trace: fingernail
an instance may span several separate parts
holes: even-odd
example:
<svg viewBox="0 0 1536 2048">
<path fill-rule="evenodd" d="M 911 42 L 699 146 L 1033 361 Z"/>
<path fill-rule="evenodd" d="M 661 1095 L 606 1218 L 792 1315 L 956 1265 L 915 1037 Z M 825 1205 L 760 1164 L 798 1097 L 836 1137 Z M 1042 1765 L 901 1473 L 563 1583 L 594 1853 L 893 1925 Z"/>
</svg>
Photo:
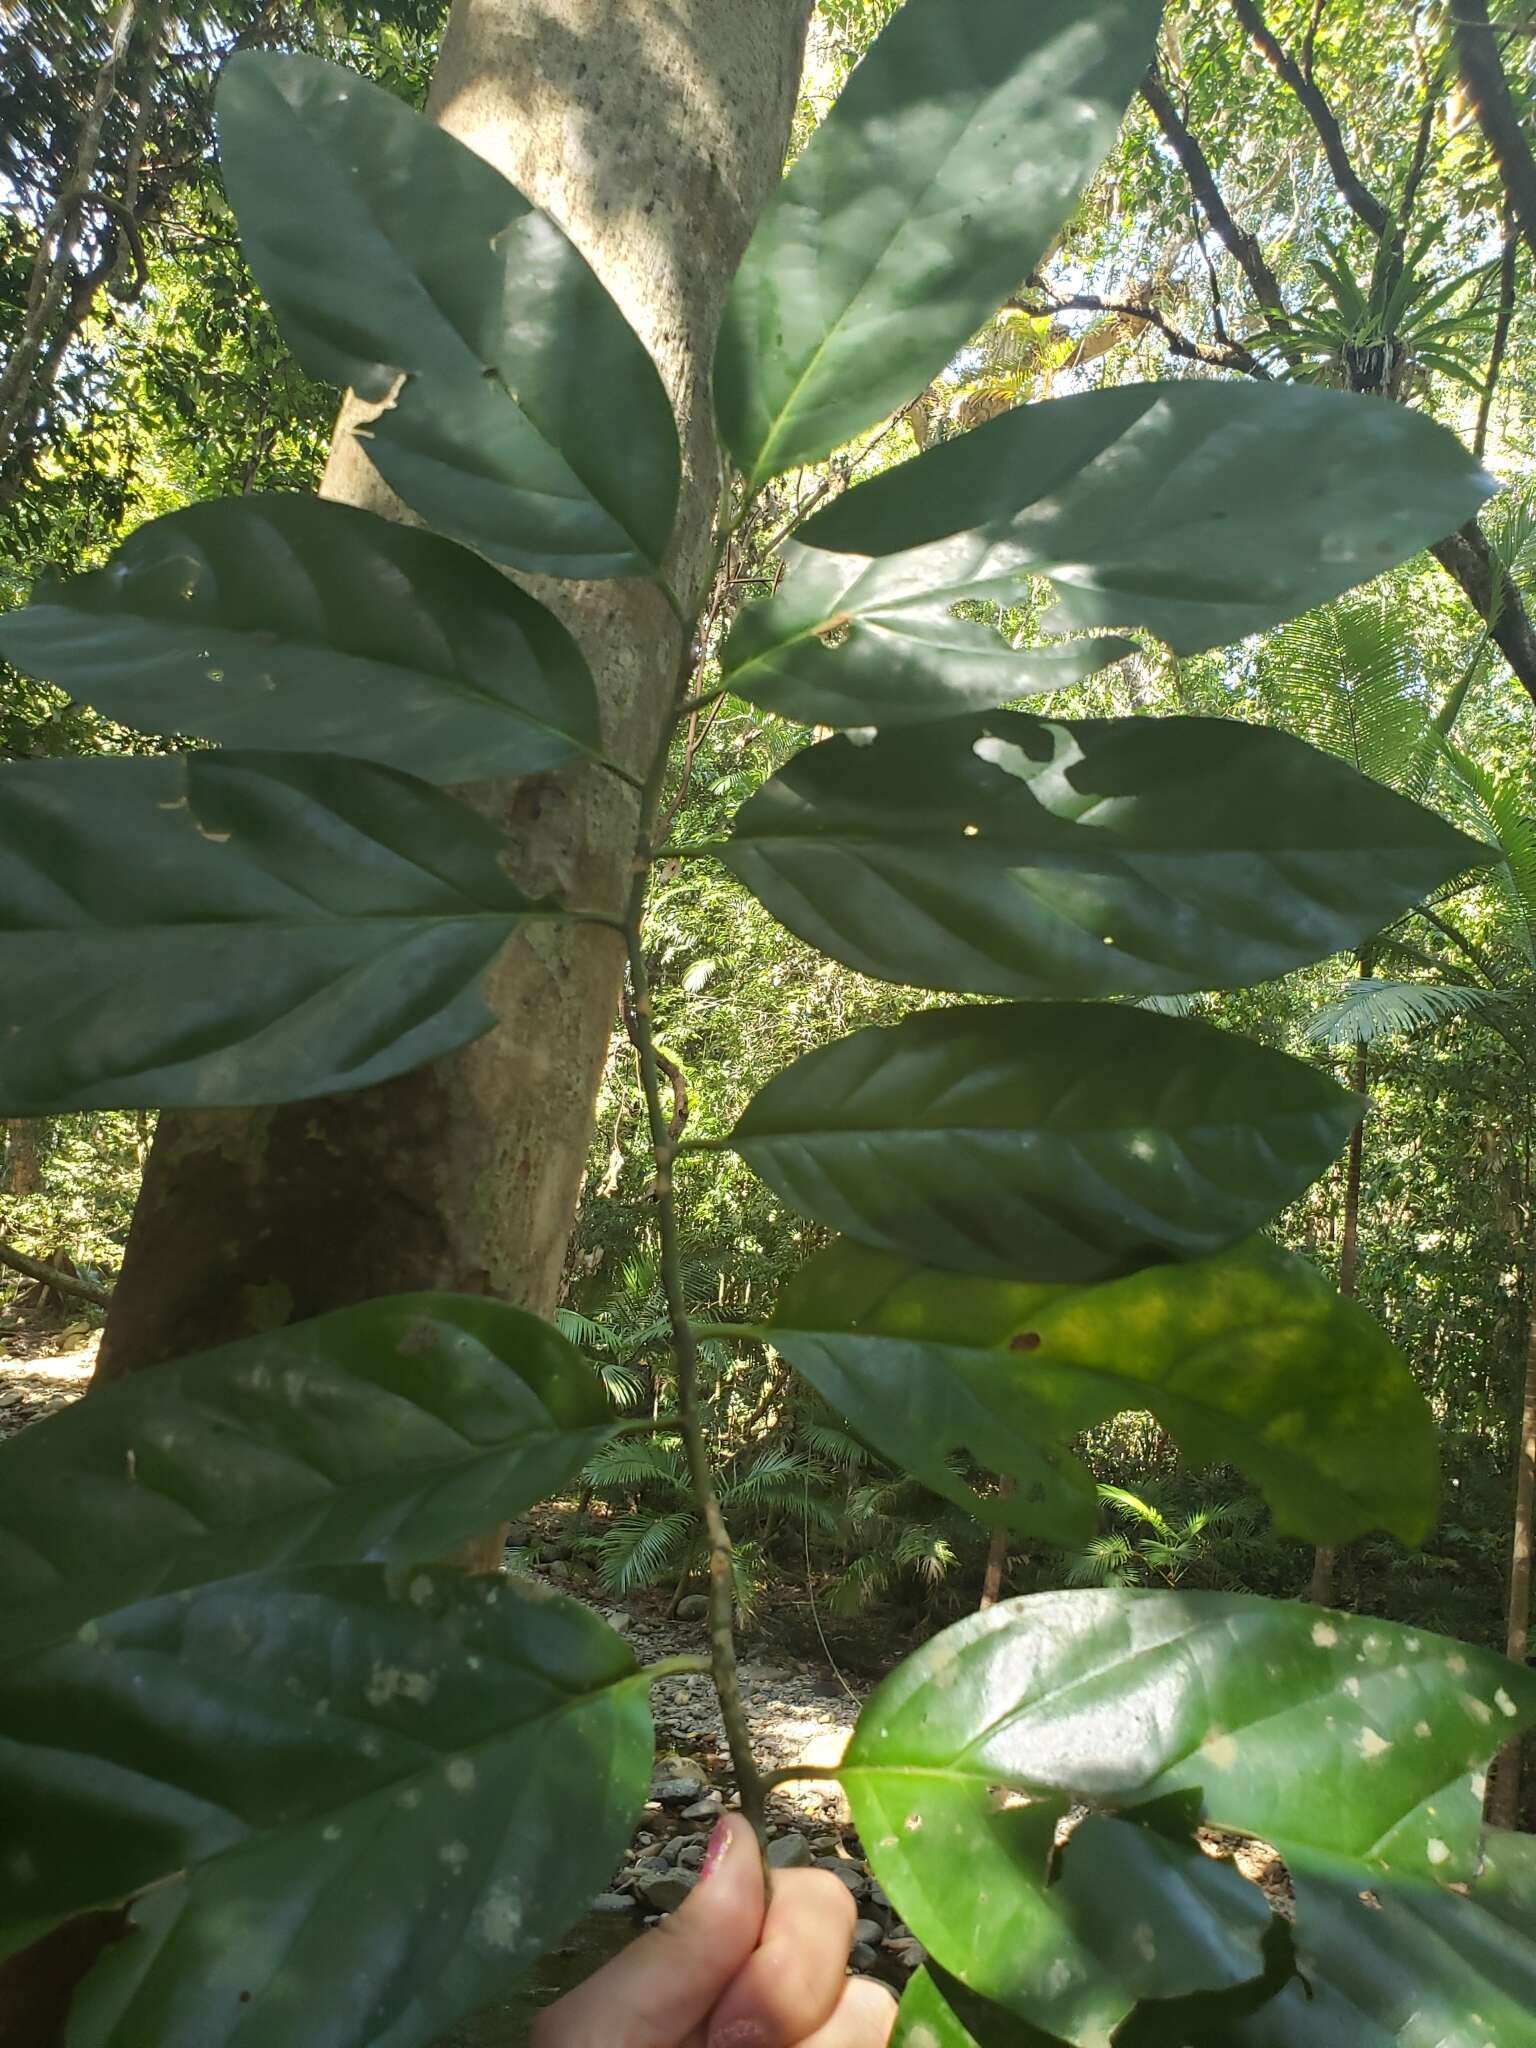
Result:
<svg viewBox="0 0 1536 2048">
<path fill-rule="evenodd" d="M 732 1831 L 726 1818 L 722 1816 L 715 1824 L 708 1839 L 705 1856 L 700 1871 L 700 1882 L 707 1880 L 718 1867 L 730 1847 L 733 1838 Z"/>
</svg>

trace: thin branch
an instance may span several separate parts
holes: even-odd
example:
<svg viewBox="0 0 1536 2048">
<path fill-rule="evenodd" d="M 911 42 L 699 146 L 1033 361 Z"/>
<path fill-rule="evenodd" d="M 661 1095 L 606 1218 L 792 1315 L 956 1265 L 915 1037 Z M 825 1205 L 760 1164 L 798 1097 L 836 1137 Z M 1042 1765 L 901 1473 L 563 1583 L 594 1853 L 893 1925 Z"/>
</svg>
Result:
<svg viewBox="0 0 1536 2048">
<path fill-rule="evenodd" d="M 765 1835 L 765 1788 L 752 1751 L 750 1729 L 741 1692 L 734 1642 L 734 1579 L 731 1541 L 714 1483 L 700 1399 L 698 1345 L 685 1294 L 681 1243 L 672 1180 L 676 1146 L 677 1096 L 670 1123 L 663 1100 L 661 1064 L 652 1029 L 652 999 L 641 934 L 641 920 L 654 849 L 653 834 L 668 758 L 669 723 L 658 743 L 641 802 L 635 869 L 625 924 L 632 1015 L 656 1173 L 655 1185 L 662 1279 L 677 1370 L 679 1425 L 686 1449 L 692 1490 L 700 1513 L 708 1549 L 710 1664 L 743 1809 L 762 1839 Z M 685 625 L 676 698 L 681 701 L 687 690 L 694 633 Z"/>
<path fill-rule="evenodd" d="M 1286 309 L 1278 278 L 1265 257 L 1257 239 L 1239 227 L 1222 197 L 1210 164 L 1172 100 L 1155 62 L 1143 78 L 1141 91 L 1164 136 L 1182 166 L 1192 190 L 1214 232 L 1245 275 L 1261 306 L 1272 314 L 1284 315 Z"/>
<path fill-rule="evenodd" d="M 654 1046 L 654 1056 L 658 1070 L 667 1080 L 672 1093 L 673 1110 L 668 1130 L 669 1154 L 675 1158 L 689 1114 L 689 1103 L 686 1076 L 682 1068 L 658 1046 Z M 627 1036 L 638 1054 L 642 1054 L 642 1030 L 630 990 L 626 988 L 621 994 L 621 1008 Z"/>
<path fill-rule="evenodd" d="M 8 454 L 26 410 L 32 374 L 65 295 L 69 279 L 71 234 L 90 189 L 100 154 L 106 113 L 116 88 L 118 68 L 126 56 L 135 22 L 136 0 L 121 0 L 112 30 L 107 56 L 100 68 L 81 126 L 74 158 L 42 226 L 29 285 L 22 331 L 0 381 L 0 461 Z"/>
<path fill-rule="evenodd" d="M 1532 251 L 1536 254 L 1536 158 L 1521 123 L 1503 70 L 1485 0 L 1458 0 L 1451 16 L 1452 36 L 1463 87 L 1501 174 L 1509 204 Z"/>
<path fill-rule="evenodd" d="M 1056 293 L 1041 277 L 1030 278 L 1031 287 L 1047 292 L 1050 304 L 1038 305 L 1016 299 L 1005 302 L 1005 308 L 1043 319 L 1063 311 L 1092 311 L 1135 320 L 1154 327 L 1167 341 L 1171 354 L 1219 368 L 1236 369 L 1252 377 L 1268 380 L 1271 374 L 1248 349 L 1225 339 L 1215 348 L 1204 345 L 1177 330 L 1157 308 L 1149 305 L 1112 301 L 1087 293 L 1064 295 Z"/>
<path fill-rule="evenodd" d="M 1309 82 L 1313 76 L 1316 39 L 1328 0 L 1315 0 L 1312 9 L 1302 43 L 1300 59 L 1300 69 Z"/>
<path fill-rule="evenodd" d="M 1380 199 L 1366 186 L 1353 166 L 1337 117 L 1311 75 L 1288 54 L 1274 36 L 1255 0 L 1228 0 L 1231 7 L 1256 48 L 1302 104 L 1320 140 L 1334 181 L 1351 210 L 1378 238 L 1388 232 L 1392 218 Z"/>
<path fill-rule="evenodd" d="M 93 1283 L 23 1254 L 7 1243 L 0 1241 L 0 1268 L 7 1268 L 61 1293 L 70 1295 L 102 1308 L 110 1306 L 111 1294 Z"/>
<path fill-rule="evenodd" d="M 1431 552 L 1463 590 L 1522 686 L 1536 701 L 1536 632 L 1519 590 L 1507 570 L 1496 559 L 1487 538 L 1474 520 L 1432 547 Z"/>
<path fill-rule="evenodd" d="M 1473 442 L 1473 452 L 1480 460 L 1484 455 L 1495 392 L 1503 364 L 1516 303 L 1517 269 L 1519 234 L 1512 212 L 1506 212 L 1504 239 L 1501 254 L 1498 308 Z"/>
</svg>

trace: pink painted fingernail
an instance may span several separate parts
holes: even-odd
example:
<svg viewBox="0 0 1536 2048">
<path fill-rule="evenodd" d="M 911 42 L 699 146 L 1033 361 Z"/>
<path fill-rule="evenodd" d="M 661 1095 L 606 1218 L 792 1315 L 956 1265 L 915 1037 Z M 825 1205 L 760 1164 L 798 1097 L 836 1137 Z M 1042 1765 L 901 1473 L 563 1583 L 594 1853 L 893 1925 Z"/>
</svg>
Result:
<svg viewBox="0 0 1536 2048">
<path fill-rule="evenodd" d="M 732 1833 L 726 1818 L 722 1816 L 715 1824 L 708 1839 L 705 1856 L 700 1871 L 700 1882 L 707 1880 L 718 1867 L 731 1845 Z"/>
</svg>

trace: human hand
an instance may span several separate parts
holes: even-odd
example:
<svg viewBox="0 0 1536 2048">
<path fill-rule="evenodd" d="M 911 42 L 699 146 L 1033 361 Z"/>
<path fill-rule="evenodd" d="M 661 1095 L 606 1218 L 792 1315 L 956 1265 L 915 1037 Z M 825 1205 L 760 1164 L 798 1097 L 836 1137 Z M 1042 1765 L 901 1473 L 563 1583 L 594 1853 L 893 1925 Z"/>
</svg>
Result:
<svg viewBox="0 0 1536 2048">
<path fill-rule="evenodd" d="M 770 1900 L 751 1827 L 739 1814 L 722 1818 L 711 1837 L 700 1882 L 678 1911 L 538 2017 L 531 2048 L 886 2048 L 897 2010 L 891 1992 L 876 1981 L 845 1975 L 856 1913 L 848 1889 L 830 1872 L 800 1869 L 775 1872 Z"/>
</svg>

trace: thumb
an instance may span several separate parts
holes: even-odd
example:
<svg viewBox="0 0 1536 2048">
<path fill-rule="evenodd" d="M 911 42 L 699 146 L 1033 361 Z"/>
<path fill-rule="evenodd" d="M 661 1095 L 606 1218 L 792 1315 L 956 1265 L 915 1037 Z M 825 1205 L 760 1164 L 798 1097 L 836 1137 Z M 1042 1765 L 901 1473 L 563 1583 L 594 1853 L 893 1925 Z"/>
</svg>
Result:
<svg viewBox="0 0 1536 2048">
<path fill-rule="evenodd" d="M 700 1881 L 677 1912 L 541 2015 L 533 2031 L 531 2048 L 651 2048 L 652 2043 L 680 2043 L 705 2020 L 721 1994 L 757 1946 L 767 1908 L 763 1867 L 751 1826 L 741 1815 L 723 1816 L 711 1834 Z"/>
</svg>

